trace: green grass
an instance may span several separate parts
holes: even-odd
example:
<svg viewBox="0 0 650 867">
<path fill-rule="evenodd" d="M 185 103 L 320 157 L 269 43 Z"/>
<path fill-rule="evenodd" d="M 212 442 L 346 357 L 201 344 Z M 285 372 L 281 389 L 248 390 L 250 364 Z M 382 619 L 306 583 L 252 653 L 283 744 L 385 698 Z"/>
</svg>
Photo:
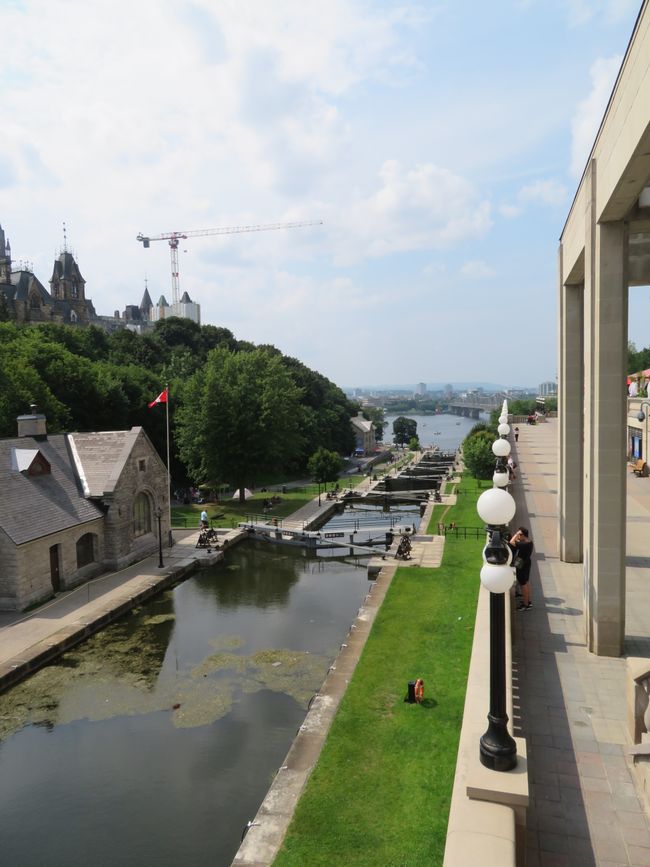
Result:
<svg viewBox="0 0 650 867">
<path fill-rule="evenodd" d="M 318 495 L 318 484 L 312 484 L 295 490 L 288 489 L 286 493 L 277 493 L 278 484 L 266 492 L 257 491 L 242 505 L 238 500 L 224 499 L 217 503 L 197 504 L 172 506 L 172 525 L 178 527 L 198 528 L 201 510 L 205 509 L 214 526 L 232 528 L 252 514 L 259 515 L 263 513 L 262 501 L 274 495 L 280 496 L 281 503 L 273 506 L 268 513 L 268 517 L 281 519 L 289 516 Z M 362 481 L 364 476 L 355 474 L 341 478 L 338 483 L 341 488 L 354 487 Z M 328 484 L 328 491 L 332 488 L 333 484 Z M 321 485 L 321 492 L 324 493 L 324 489 Z"/>
<path fill-rule="evenodd" d="M 457 500 L 455 506 L 435 505 L 427 529 L 428 535 L 437 533 L 438 523 L 443 521 L 447 524 L 453 521 L 460 527 L 480 527 L 482 523 L 476 511 L 476 501 L 481 492 L 492 487 L 492 482 L 477 480 L 466 474 L 462 476 L 460 484 L 447 483 L 446 493 L 457 493 Z"/>
<path fill-rule="evenodd" d="M 275 867 L 325 865 L 408 865 L 434 867 L 442 863 L 473 632 L 483 540 L 446 539 L 443 564 L 439 569 L 402 568 L 397 571 L 336 717 L 318 763 L 300 801 Z M 474 479 L 464 482 L 467 496 L 448 515 L 459 524 L 474 506 L 479 489 Z M 408 681 L 420 676 L 425 680 L 425 700 L 421 706 L 404 703 Z"/>
</svg>

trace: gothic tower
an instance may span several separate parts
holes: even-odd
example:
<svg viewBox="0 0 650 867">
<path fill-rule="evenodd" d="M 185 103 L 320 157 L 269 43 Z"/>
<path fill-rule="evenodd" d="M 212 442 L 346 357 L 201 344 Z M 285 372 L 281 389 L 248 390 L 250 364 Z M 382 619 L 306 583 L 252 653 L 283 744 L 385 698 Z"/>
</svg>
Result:
<svg viewBox="0 0 650 867">
<path fill-rule="evenodd" d="M 0 285 L 5 284 L 9 284 L 11 281 L 11 251 L 8 239 L 6 239 L 4 231 L 0 224 Z"/>
</svg>

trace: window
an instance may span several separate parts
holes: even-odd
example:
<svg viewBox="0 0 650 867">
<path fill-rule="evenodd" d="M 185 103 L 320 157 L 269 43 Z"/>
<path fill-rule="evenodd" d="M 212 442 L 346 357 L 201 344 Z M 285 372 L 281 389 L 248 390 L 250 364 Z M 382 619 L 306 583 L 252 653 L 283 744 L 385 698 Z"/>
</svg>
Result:
<svg viewBox="0 0 650 867">
<path fill-rule="evenodd" d="M 146 469 L 146 460 L 141 458 L 138 462 L 138 466 L 139 470 L 144 472 Z"/>
<path fill-rule="evenodd" d="M 141 493 L 136 496 L 134 503 L 134 536 L 137 537 L 145 534 L 151 532 L 151 510 L 149 498 L 146 494 Z"/>
<path fill-rule="evenodd" d="M 77 568 L 81 568 L 95 561 L 95 548 L 94 544 L 95 534 L 87 533 L 80 538 L 76 543 L 77 557 Z"/>
</svg>

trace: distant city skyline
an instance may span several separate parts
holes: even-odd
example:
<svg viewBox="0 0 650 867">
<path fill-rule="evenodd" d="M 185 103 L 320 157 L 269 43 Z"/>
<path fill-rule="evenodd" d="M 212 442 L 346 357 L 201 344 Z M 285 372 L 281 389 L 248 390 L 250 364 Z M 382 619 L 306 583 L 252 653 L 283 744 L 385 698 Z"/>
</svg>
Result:
<svg viewBox="0 0 650 867">
<path fill-rule="evenodd" d="M 323 225 L 268 232 L 188 239 L 180 245 L 180 288 L 201 306 L 201 321 L 230 329 L 238 339 L 276 346 L 337 382 L 406 380 L 425 365 L 441 380 L 469 379 L 477 368 L 497 382 L 516 378 L 534 384 L 556 377 L 557 243 L 639 9 L 639 0 L 508 0 L 497 5 L 468 2 L 399 5 L 389 0 L 333 0 L 325 5 L 286 0 L 217 4 L 206 0 L 92 4 L 76 0 L 23 0 L 3 4 L 0 71 L 5 122 L 0 147 L 0 217 L 16 261 L 29 261 L 43 280 L 62 244 L 62 222 L 98 313 L 109 314 L 142 297 L 146 276 L 151 297 L 170 296 L 171 268 L 166 241 L 144 250 L 136 235 L 282 221 L 323 220 Z M 646 288 L 630 290 L 630 340 L 645 346 L 650 299 Z"/>
</svg>

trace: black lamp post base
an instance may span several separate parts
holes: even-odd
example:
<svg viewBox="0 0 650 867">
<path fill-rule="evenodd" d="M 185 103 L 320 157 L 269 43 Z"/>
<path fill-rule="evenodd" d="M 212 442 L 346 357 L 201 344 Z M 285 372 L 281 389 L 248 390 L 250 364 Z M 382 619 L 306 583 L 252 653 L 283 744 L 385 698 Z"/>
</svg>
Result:
<svg viewBox="0 0 650 867">
<path fill-rule="evenodd" d="M 488 714 L 489 725 L 488 729 L 480 739 L 480 762 L 487 768 L 498 771 L 508 771 L 516 767 L 517 763 L 516 743 L 507 730 L 506 726 L 507 720 L 496 719 Z"/>
</svg>

